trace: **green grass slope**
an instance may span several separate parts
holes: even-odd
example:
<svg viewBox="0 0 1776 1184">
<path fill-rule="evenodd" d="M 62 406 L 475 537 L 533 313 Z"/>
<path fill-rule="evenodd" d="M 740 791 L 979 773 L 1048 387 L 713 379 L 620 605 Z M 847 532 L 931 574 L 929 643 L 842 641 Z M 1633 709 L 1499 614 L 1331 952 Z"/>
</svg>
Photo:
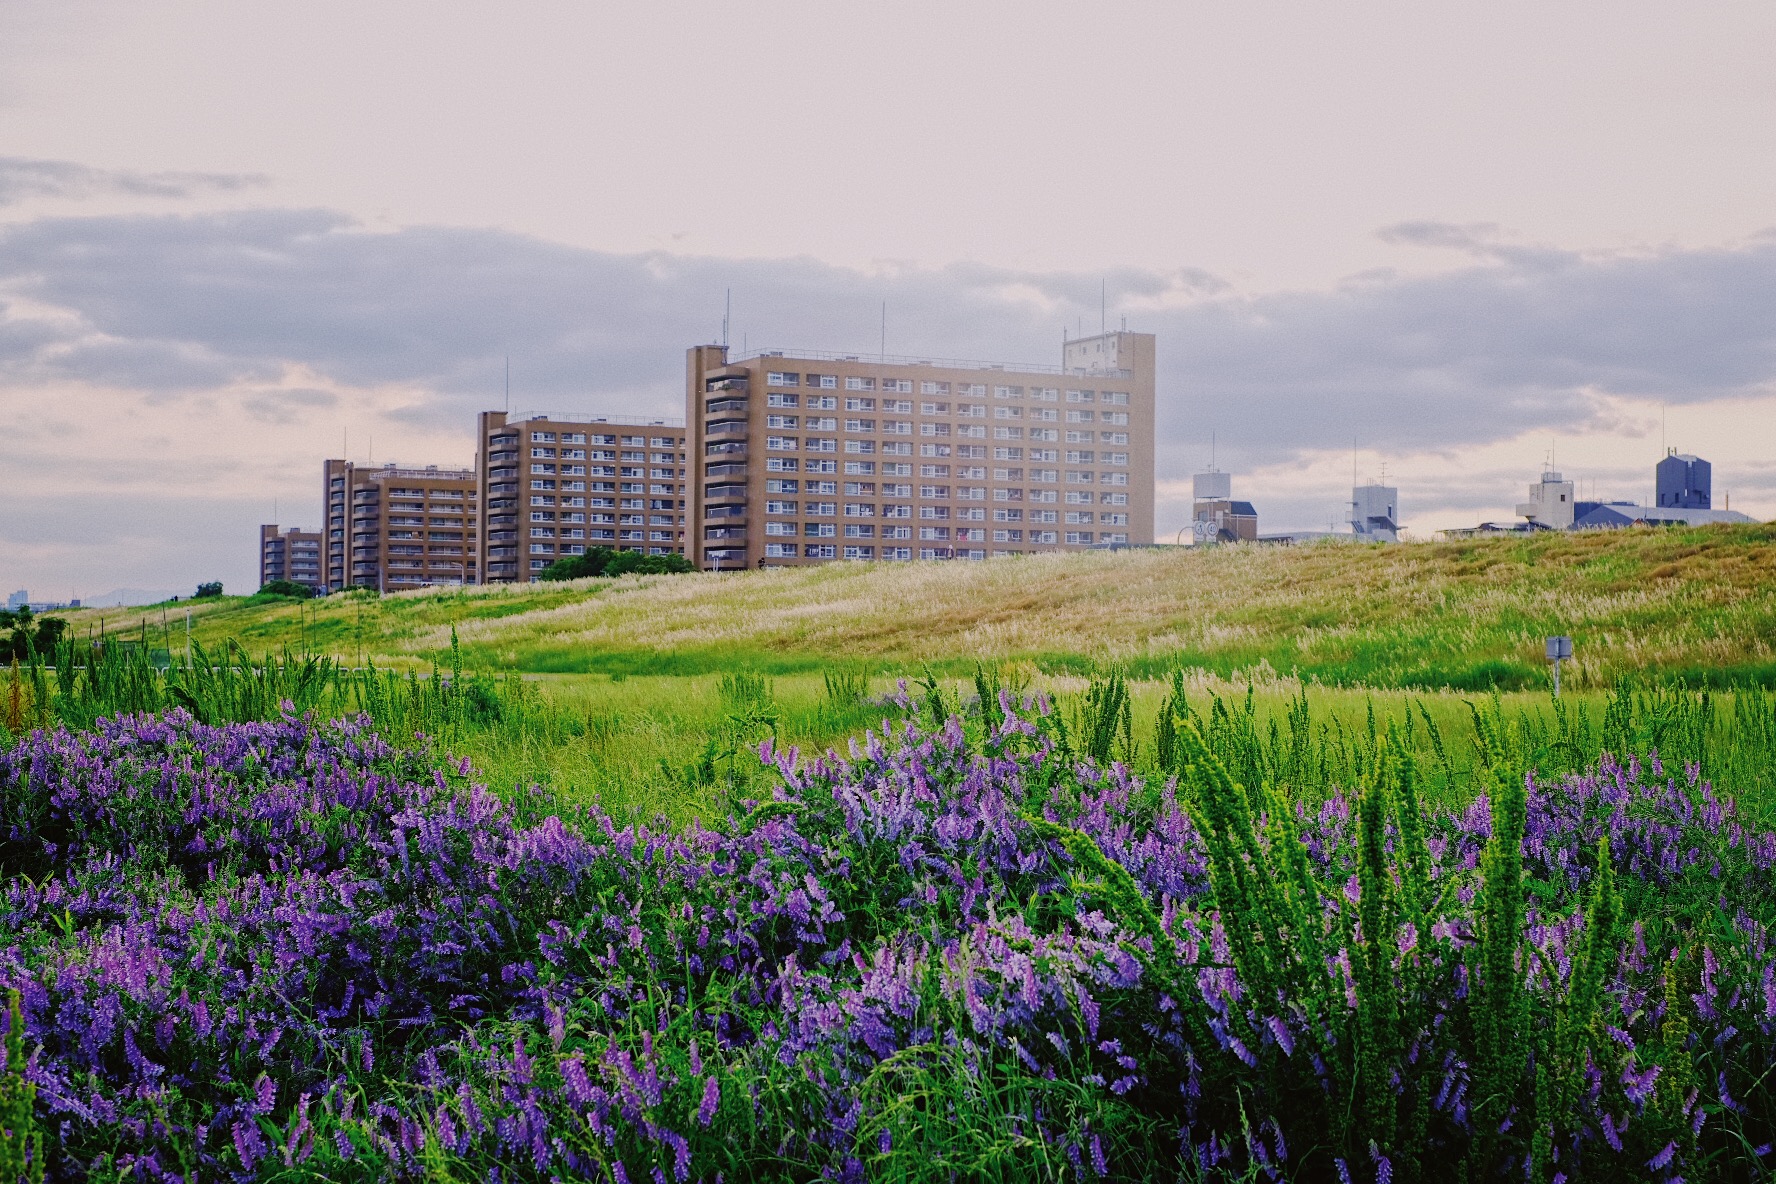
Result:
<svg viewBox="0 0 1776 1184">
<path fill-rule="evenodd" d="M 921 666 L 958 674 L 978 661 L 1030 663 L 1049 673 L 1083 672 L 1112 662 L 1149 676 L 1184 664 L 1223 675 L 1256 668 L 1342 685 L 1478 689 L 1534 686 L 1546 679 L 1540 640 L 1549 633 L 1574 634 L 1577 654 L 1563 676 L 1574 687 L 1606 685 L 1620 674 L 1645 674 L 1711 685 L 1776 685 L 1776 525 L 1592 533 L 1390 546 L 1233 547 L 1007 558 L 984 563 L 842 564 L 808 569 L 427 591 L 366 599 L 346 595 L 306 604 L 243 599 L 71 614 L 76 631 L 120 633 L 180 651 L 189 608 L 193 638 L 210 645 L 234 636 L 250 649 L 291 648 L 394 663 L 437 660 L 456 628 L 472 667 L 533 672 L 693 674 L 742 668 L 783 674 L 837 667 L 889 672 Z"/>
</svg>

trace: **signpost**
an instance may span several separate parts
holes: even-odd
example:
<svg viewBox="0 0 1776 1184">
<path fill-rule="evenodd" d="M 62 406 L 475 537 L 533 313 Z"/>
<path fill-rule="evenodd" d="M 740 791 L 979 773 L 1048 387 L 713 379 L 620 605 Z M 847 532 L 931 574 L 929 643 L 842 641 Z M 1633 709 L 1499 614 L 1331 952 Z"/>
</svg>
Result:
<svg viewBox="0 0 1776 1184">
<path fill-rule="evenodd" d="M 1564 635 L 1548 637 L 1546 641 L 1546 658 L 1553 663 L 1553 694 L 1558 699 L 1560 692 L 1560 663 L 1562 659 L 1570 659 L 1573 653 L 1572 638 Z"/>
</svg>

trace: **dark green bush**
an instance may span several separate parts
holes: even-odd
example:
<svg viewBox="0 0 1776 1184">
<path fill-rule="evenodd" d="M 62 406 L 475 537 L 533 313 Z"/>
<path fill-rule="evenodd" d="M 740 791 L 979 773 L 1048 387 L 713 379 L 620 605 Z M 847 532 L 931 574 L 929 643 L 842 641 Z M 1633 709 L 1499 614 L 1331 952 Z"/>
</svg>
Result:
<svg viewBox="0 0 1776 1184">
<path fill-rule="evenodd" d="M 540 580 L 557 581 L 593 577 L 615 577 L 627 574 L 681 574 L 695 571 L 694 566 L 681 555 L 646 555 L 632 551 L 617 551 L 605 547 L 589 548 L 583 555 L 563 557 L 555 561 L 539 575 Z"/>
</svg>

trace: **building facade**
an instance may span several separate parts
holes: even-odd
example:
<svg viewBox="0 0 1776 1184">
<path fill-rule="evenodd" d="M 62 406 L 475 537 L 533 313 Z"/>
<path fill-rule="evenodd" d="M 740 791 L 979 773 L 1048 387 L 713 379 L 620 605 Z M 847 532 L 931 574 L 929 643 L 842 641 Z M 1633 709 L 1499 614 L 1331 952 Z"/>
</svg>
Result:
<svg viewBox="0 0 1776 1184">
<path fill-rule="evenodd" d="M 471 584 L 479 582 L 476 547 L 480 514 L 476 475 L 472 470 L 434 467 L 366 466 L 338 458 L 324 461 L 325 526 L 322 534 L 323 590 L 329 592 L 363 586 L 386 592 L 439 584 Z"/>
<path fill-rule="evenodd" d="M 1711 466 L 1709 462 L 1696 456 L 1671 451 L 1655 465 L 1656 507 L 1670 509 L 1697 509 L 1706 510 L 1712 508 L 1711 481 Z"/>
<path fill-rule="evenodd" d="M 1059 368 L 769 351 L 733 361 L 726 346 L 696 346 L 687 351 L 687 442 L 693 470 L 688 556 L 704 570 L 806 565 L 836 560 L 974 559 L 1154 540 L 1154 336 L 1114 331 L 1066 343 Z"/>
<path fill-rule="evenodd" d="M 259 587 L 276 580 L 286 580 L 319 591 L 324 591 L 322 547 L 323 532 L 304 532 L 295 528 L 281 531 L 276 524 L 261 525 L 260 543 Z"/>
<path fill-rule="evenodd" d="M 539 415 L 513 420 L 504 412 L 482 412 L 478 419 L 475 485 L 486 512 L 479 557 L 484 582 L 520 582 L 532 580 L 559 557 L 583 554 L 589 546 L 658 554 L 685 554 L 690 477 L 684 425 L 670 419 L 570 418 Z"/>
<path fill-rule="evenodd" d="M 1399 541 L 1398 488 L 1377 483 L 1353 486 L 1351 524 L 1353 534 L 1358 541 L 1395 543 Z"/>
</svg>

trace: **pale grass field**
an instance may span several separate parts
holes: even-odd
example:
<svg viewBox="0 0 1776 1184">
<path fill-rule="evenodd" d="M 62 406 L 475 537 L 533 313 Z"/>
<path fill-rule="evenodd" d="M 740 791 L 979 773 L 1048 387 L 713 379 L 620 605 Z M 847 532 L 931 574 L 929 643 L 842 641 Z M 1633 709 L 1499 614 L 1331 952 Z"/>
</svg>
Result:
<svg viewBox="0 0 1776 1184">
<path fill-rule="evenodd" d="M 285 645 L 383 665 L 425 665 L 445 657 L 454 628 L 471 667 L 528 671 L 714 672 L 735 667 L 788 673 L 834 666 L 884 673 L 916 672 L 924 662 L 957 674 L 978 662 L 1035 661 L 1053 674 L 1076 657 L 1082 669 L 1122 662 L 1139 675 L 1204 665 L 1223 674 L 1267 668 L 1340 685 L 1487 686 L 1490 663 L 1506 673 L 1502 684 L 1528 687 L 1539 675 L 1542 637 L 1572 633 L 1577 655 L 1563 673 L 1569 687 L 1606 687 L 1620 674 L 1744 671 L 1759 682 L 1776 675 L 1776 527 L 1594 533 L 1452 543 L 1142 550 L 996 559 L 983 563 L 837 564 L 821 568 L 420 591 L 364 600 L 342 595 L 304 605 L 228 601 L 196 606 L 192 634 L 206 646 L 234 636 L 256 652 Z M 107 610 L 108 629 L 130 635 L 146 622 L 150 643 L 183 652 L 182 604 L 146 610 Z M 98 612 L 70 614 L 77 633 L 95 629 Z"/>
</svg>

